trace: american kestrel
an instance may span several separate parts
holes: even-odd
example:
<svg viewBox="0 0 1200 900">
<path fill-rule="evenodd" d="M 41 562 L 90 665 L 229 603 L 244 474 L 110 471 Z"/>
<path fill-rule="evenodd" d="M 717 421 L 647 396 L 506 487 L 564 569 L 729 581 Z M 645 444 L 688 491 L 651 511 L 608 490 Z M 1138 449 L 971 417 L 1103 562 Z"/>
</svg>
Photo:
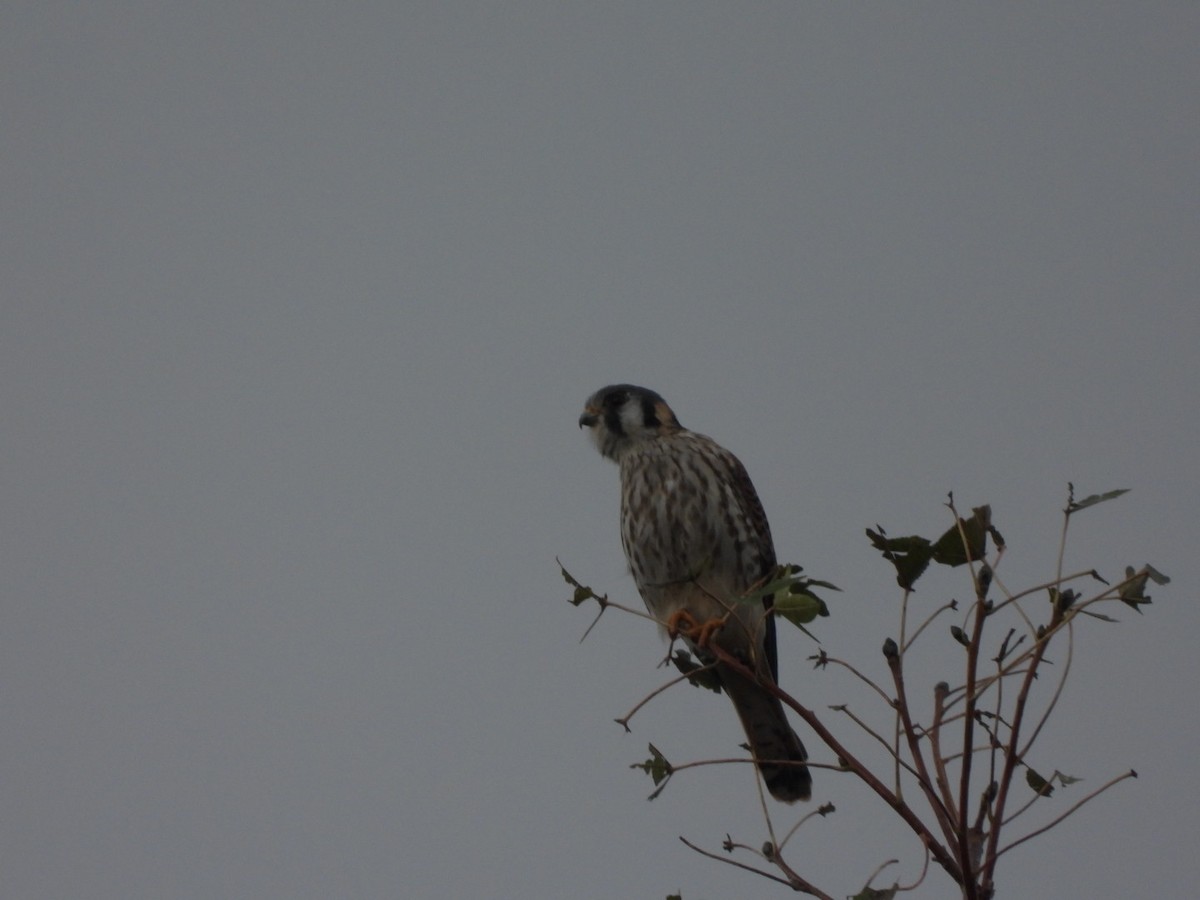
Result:
<svg viewBox="0 0 1200 900">
<path fill-rule="evenodd" d="M 775 623 L 769 596 L 760 605 L 735 600 L 771 574 L 777 561 L 766 515 L 745 468 L 734 455 L 709 438 L 684 428 L 660 394 L 634 385 L 614 385 L 600 389 L 587 402 L 578 424 L 588 429 L 600 453 L 618 464 L 621 478 L 621 542 L 636 585 L 650 613 L 672 633 L 681 632 L 701 661 L 712 661 L 703 646 L 711 640 L 754 671 L 758 680 L 748 680 L 721 666 L 716 671 L 741 720 L 753 756 L 771 795 L 785 803 L 810 798 L 811 784 L 804 747 L 788 723 L 782 704 L 762 686 L 778 681 Z M 713 627 L 723 617 L 723 627 Z"/>
</svg>

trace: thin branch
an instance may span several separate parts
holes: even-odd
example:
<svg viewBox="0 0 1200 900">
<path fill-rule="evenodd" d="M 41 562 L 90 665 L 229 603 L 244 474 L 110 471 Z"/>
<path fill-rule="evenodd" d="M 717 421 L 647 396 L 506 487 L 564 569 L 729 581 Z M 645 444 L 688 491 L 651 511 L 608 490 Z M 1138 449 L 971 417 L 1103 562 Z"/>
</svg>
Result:
<svg viewBox="0 0 1200 900">
<path fill-rule="evenodd" d="M 958 818 L 957 827 L 959 858 L 966 880 L 964 897 L 968 900 L 974 900 L 976 881 L 972 859 L 967 818 L 971 791 L 971 778 L 974 743 L 974 731 L 977 697 L 976 693 L 979 653 L 984 623 L 987 615 L 984 598 L 978 595 L 975 602 L 973 629 L 968 647 L 967 662 L 967 680 L 964 696 L 965 708 L 963 714 L 963 755 L 960 765 L 960 779 L 957 809 Z"/>
<path fill-rule="evenodd" d="M 1007 606 L 1011 604 L 1017 611 L 1019 615 L 1024 621 L 1028 630 L 1031 634 L 1036 632 L 1036 627 L 1024 610 L 1022 606 L 1018 601 L 1018 596 L 1014 596 L 1009 590 L 1001 578 L 993 574 L 993 584 L 1004 594 L 1006 599 L 997 604 L 993 607 L 992 612 L 995 613 Z M 1024 596 L 1024 592 L 1019 596 Z"/>
<path fill-rule="evenodd" d="M 922 821 L 907 804 L 898 798 L 859 760 L 844 747 L 815 714 L 773 683 L 759 682 L 764 690 L 776 697 L 804 720 L 843 763 L 903 819 L 908 826 L 923 840 L 927 842 L 935 859 L 957 883 L 961 883 L 961 872 L 955 860 L 937 840 Z M 716 643 L 709 648 L 720 661 L 738 675 L 752 680 L 756 677 L 741 661 L 731 655 Z"/>
<path fill-rule="evenodd" d="M 901 776 L 901 757 L 900 750 L 903 731 L 903 715 L 907 710 L 907 700 L 899 689 L 893 707 L 893 742 L 891 748 L 894 760 L 893 771 L 893 781 L 895 793 L 899 799 L 903 800 L 903 782 Z M 902 667 L 905 650 L 908 646 L 907 633 L 907 618 L 909 601 L 912 594 L 911 586 L 904 589 L 901 605 L 899 639 L 894 655 L 888 657 L 889 666 L 894 662 L 897 667 Z M 921 762 L 914 753 L 914 762 L 921 767 Z M 951 836 L 946 832 L 945 837 L 949 840 Z M 907 733 L 912 737 L 911 727 Z M 870 878 L 866 883 L 870 885 Z"/>
<path fill-rule="evenodd" d="M 716 663 L 709 663 L 672 679 L 655 689 L 640 701 L 624 716 L 614 720 L 624 728 L 626 732 L 631 732 L 628 723 L 638 711 L 658 695 L 683 681 L 693 677 L 699 672 L 714 668 Z"/>
<path fill-rule="evenodd" d="M 1036 804 L 1038 800 L 1044 799 L 1045 794 L 1036 792 L 1033 792 L 1027 801 L 1010 815 L 1001 823 L 1001 827 L 1006 827 L 1010 825 Z M 1030 767 L 1026 766 L 1027 770 Z"/>
<path fill-rule="evenodd" d="M 1012 595 L 992 609 L 993 614 L 1011 603 L 1030 595 L 1044 592 L 1050 589 L 1059 587 L 1073 581 L 1088 577 L 1097 578 L 1098 574 L 1094 568 L 1064 576 L 1059 576 L 1049 581 L 1038 584 Z"/>
<path fill-rule="evenodd" d="M 977 678 L 975 695 L 977 700 L 987 695 L 997 683 L 1003 679 L 1015 677 L 1024 673 L 1024 669 L 1007 669 L 994 674 L 982 675 Z M 947 701 L 946 706 L 947 711 L 965 702 L 965 685 L 953 689 L 949 692 L 962 695 Z M 950 724 L 964 717 L 965 712 L 958 712 L 945 717 L 943 724 Z M 953 757 L 948 755 L 948 759 Z"/>
<path fill-rule="evenodd" d="M 801 876 L 776 852 L 771 859 L 785 874 L 796 890 L 820 897 L 828 897 L 825 893 L 821 891 Z M 834 900 L 830 896 L 827 900 Z"/>
<path fill-rule="evenodd" d="M 888 695 L 883 689 L 872 680 L 864 675 L 850 663 L 834 657 L 825 656 L 822 661 L 826 666 L 830 664 L 840 665 L 848 670 L 878 694 L 890 709 L 894 706 L 893 698 Z"/>
<path fill-rule="evenodd" d="M 977 886 L 968 822 L 973 754 L 979 656 L 984 625 L 988 612 L 986 605 L 986 587 L 983 583 L 970 550 L 970 542 L 965 532 L 964 523 L 951 499 L 948 504 L 966 556 L 974 590 L 972 633 L 967 646 L 966 681 L 964 689 L 963 754 L 960 764 L 960 782 L 958 794 L 956 832 L 959 863 L 964 873 L 964 900 L 976 900 Z"/>
<path fill-rule="evenodd" d="M 891 859 L 880 864 L 874 872 L 870 875 L 866 881 L 866 886 L 870 886 L 871 882 L 882 873 L 882 871 L 889 866 L 898 864 L 899 860 L 895 859 Z"/>
<path fill-rule="evenodd" d="M 998 857 L 1027 841 L 1046 832 L 1060 823 L 1088 802 L 1118 783 L 1131 777 L 1136 778 L 1138 774 L 1132 769 L 1112 779 L 1107 783 L 1081 799 L 1053 820 L 1044 826 L 1022 837 L 998 851 L 996 855 Z"/>
<path fill-rule="evenodd" d="M 816 809 L 811 811 L 799 819 L 785 835 L 781 842 L 776 843 L 776 846 L 781 853 L 783 848 L 800 828 L 804 824 L 816 816 L 824 816 L 835 811 L 832 804 L 823 804 Z"/>
<path fill-rule="evenodd" d="M 905 886 L 899 886 L 897 890 L 906 892 L 914 890 L 924 881 L 927 875 L 929 867 L 930 858 L 929 846 L 924 847 L 925 852 L 923 866 L 921 872 L 913 884 Z"/>
<path fill-rule="evenodd" d="M 906 642 L 902 641 L 901 646 L 903 652 L 907 652 L 913 645 L 925 629 L 943 612 L 957 609 L 957 602 L 952 600 L 933 611 Z"/>
<path fill-rule="evenodd" d="M 1055 604 L 1048 629 L 1035 642 L 1026 672 L 1016 699 L 997 797 L 993 812 L 994 825 L 989 836 L 983 863 L 982 882 L 986 895 L 990 895 L 993 889 L 995 866 L 998 858 L 997 849 L 1001 829 L 994 823 L 1002 823 L 1015 768 L 1020 761 L 1017 751 L 1021 728 L 1033 681 L 1052 636 L 1062 624 L 1063 612 L 1061 606 Z"/>
<path fill-rule="evenodd" d="M 1061 674 L 1052 697 L 1029 738 L 1021 749 L 1020 754 L 1022 758 L 1028 753 L 1051 715 L 1063 693 L 1073 660 L 1074 640 L 1073 617 L 1067 620 L 1067 647 L 1066 658 L 1061 670 Z"/>
<path fill-rule="evenodd" d="M 680 840 L 691 849 L 704 856 L 759 875 L 763 877 L 790 887 L 799 892 L 806 893 L 824 900 L 836 900 L 830 895 L 825 893 L 797 875 L 794 881 L 723 856 L 721 856 L 701 848 L 680 835 Z"/>
<path fill-rule="evenodd" d="M 834 711 L 843 713 L 869 735 L 882 745 L 896 763 L 915 778 L 920 778 L 920 774 L 908 763 L 902 759 L 894 747 L 856 715 L 850 711 L 846 705 L 837 705 L 830 707 Z"/>
<path fill-rule="evenodd" d="M 943 724 L 944 702 L 949 687 L 942 682 L 936 685 L 934 690 L 935 704 L 934 714 L 932 723 L 927 733 L 930 741 L 930 749 L 935 771 L 936 782 L 948 814 L 951 819 L 955 818 L 954 801 L 949 782 L 949 778 L 945 766 L 945 760 L 942 756 L 940 745 L 941 728 Z"/>
<path fill-rule="evenodd" d="M 897 696 L 896 709 L 902 723 L 902 732 L 906 736 L 914 765 L 918 771 L 917 783 L 922 790 L 934 812 L 948 845 L 954 845 L 956 841 L 952 814 L 942 803 L 935 790 L 919 743 L 917 730 L 912 723 L 909 703 L 907 699 L 901 659 L 898 654 L 889 654 L 886 659 L 893 676 Z"/>
<path fill-rule="evenodd" d="M 1062 579 L 1062 572 L 1067 538 L 1072 510 L 1071 509 L 1073 498 L 1073 486 L 1069 483 L 1068 505 L 1063 511 L 1063 523 L 1060 535 L 1060 541 L 1056 569 L 1056 577 L 1061 584 Z"/>
</svg>

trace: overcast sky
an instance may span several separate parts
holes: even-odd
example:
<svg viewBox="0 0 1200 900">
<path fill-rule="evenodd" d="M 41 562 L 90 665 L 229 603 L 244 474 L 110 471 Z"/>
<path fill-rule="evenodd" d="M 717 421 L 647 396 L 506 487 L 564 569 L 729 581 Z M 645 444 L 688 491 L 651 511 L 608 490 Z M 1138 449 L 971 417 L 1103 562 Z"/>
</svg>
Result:
<svg viewBox="0 0 1200 900">
<path fill-rule="evenodd" d="M 1035 754 L 1037 767 L 1085 778 L 1028 815 L 1043 822 L 1121 770 L 1140 773 L 1001 863 L 1001 897 L 1187 896 L 1200 878 L 1197 558 L 1200 224 L 1197 175 L 1200 7 L 1194 4 L 418 3 L 10 4 L 0 34 L 2 226 L 0 688 L 0 895 L 16 898 L 630 897 L 767 898 L 787 891 L 687 851 L 679 834 L 715 850 L 727 833 L 756 846 L 766 839 L 749 767 L 697 769 L 648 804 L 649 780 L 628 768 L 652 741 L 678 761 L 734 754 L 742 737 L 726 700 L 681 687 L 644 709 L 628 736 L 612 721 L 662 680 L 660 638 L 640 620 L 611 614 L 580 644 L 593 610 L 571 608 L 554 559 L 615 599 L 638 605 L 617 536 L 617 474 L 575 427 L 584 398 L 606 382 L 635 381 L 662 392 L 685 425 L 716 437 L 745 461 L 769 513 L 780 555 L 845 588 L 817 632 L 827 650 L 883 674 L 879 644 L 897 631 L 898 588 L 862 531 L 940 533 L 949 489 L 964 507 L 989 501 L 1011 548 L 1001 572 L 1010 588 L 1051 577 L 1068 480 L 1084 492 L 1133 489 L 1074 522 L 1066 564 L 1111 575 L 1148 561 L 1174 577 L 1146 613 L 1079 628 L 1071 682 Z M 808 825 L 790 850 L 795 867 L 834 895 L 853 894 L 880 863 L 910 882 L 922 861 L 916 842 L 848 778 L 817 771 L 815 802 L 835 802 L 837 816 Z M 782 683 L 817 708 L 842 702 L 881 715 L 858 684 L 805 663 L 815 645 L 793 630 L 781 639 Z M 939 632 L 918 689 L 956 674 L 960 654 Z M 917 595 L 925 611 L 968 589 L 961 573 L 946 574 Z M 936 870 L 916 897 L 956 896 Z"/>
</svg>

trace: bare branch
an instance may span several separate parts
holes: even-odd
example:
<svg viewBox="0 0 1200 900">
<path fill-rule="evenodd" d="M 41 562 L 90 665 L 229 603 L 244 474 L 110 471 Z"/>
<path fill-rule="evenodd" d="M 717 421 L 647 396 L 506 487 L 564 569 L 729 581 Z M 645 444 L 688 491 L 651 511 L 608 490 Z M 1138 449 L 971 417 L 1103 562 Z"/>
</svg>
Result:
<svg viewBox="0 0 1200 900">
<path fill-rule="evenodd" d="M 672 687 L 695 676 L 696 672 L 704 671 L 715 667 L 715 663 L 710 663 L 699 667 L 692 671 L 673 678 L 652 691 L 635 705 L 627 714 L 614 720 L 624 728 L 626 732 L 631 732 L 628 723 L 637 712 L 655 697 Z"/>
<path fill-rule="evenodd" d="M 948 845 L 953 845 L 955 841 L 955 832 L 952 824 L 954 816 L 941 800 L 934 790 L 925 759 L 919 744 L 918 732 L 912 722 L 909 703 L 907 699 L 901 659 L 898 654 L 887 654 L 887 661 L 893 676 L 897 695 L 896 708 L 902 723 L 902 732 L 907 738 L 910 754 L 918 771 L 917 783 L 924 793 L 938 820 Z"/>
<path fill-rule="evenodd" d="M 907 762 L 901 758 L 894 747 L 856 715 L 849 710 L 848 706 L 843 704 L 830 707 L 833 711 L 840 712 L 848 717 L 864 731 L 882 745 L 899 766 L 916 778 L 920 777 L 918 771 Z"/>
<path fill-rule="evenodd" d="M 924 630 L 942 613 L 948 611 L 952 611 L 957 609 L 957 601 L 951 600 L 932 612 L 907 641 L 902 641 L 901 646 L 902 652 L 907 652 L 916 641 Z"/>
<path fill-rule="evenodd" d="M 849 663 L 840 659 L 823 655 L 821 659 L 822 664 L 827 665 L 832 664 L 842 666 L 852 673 L 881 697 L 889 708 L 894 707 L 894 700 L 878 685 L 874 681 L 862 674 L 859 670 Z"/>
<path fill-rule="evenodd" d="M 756 874 L 773 881 L 786 885 L 796 891 L 808 894 L 826 900 L 836 900 L 832 896 L 822 891 L 794 873 L 785 878 L 727 857 L 721 856 L 701 848 L 681 836 L 680 840 L 691 849 L 704 856 Z"/>
<path fill-rule="evenodd" d="M 1063 821 L 1085 804 L 1125 779 L 1138 777 L 1136 772 L 1132 769 L 1112 779 L 1107 783 L 1081 799 L 1060 815 L 1044 826 L 1022 837 L 997 852 L 997 858 L 1025 842 L 1048 831 Z"/>
<path fill-rule="evenodd" d="M 914 832 L 927 843 L 934 857 L 955 881 L 961 883 L 961 872 L 955 860 L 937 840 L 911 808 L 891 791 L 827 729 L 817 716 L 776 685 L 764 682 L 761 686 L 800 716 L 849 769 L 897 813 Z M 754 675 L 748 668 L 718 645 L 714 643 L 709 649 L 725 665 L 742 677 L 753 679 Z"/>
</svg>

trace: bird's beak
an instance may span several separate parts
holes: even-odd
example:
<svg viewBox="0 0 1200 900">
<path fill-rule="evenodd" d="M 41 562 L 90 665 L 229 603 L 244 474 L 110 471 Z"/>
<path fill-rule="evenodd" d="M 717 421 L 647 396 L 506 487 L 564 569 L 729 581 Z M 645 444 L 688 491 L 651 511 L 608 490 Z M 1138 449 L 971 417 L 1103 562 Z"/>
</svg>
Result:
<svg viewBox="0 0 1200 900">
<path fill-rule="evenodd" d="M 587 406 L 578 421 L 579 428 L 592 428 L 598 423 L 600 411 L 595 407 L 591 406 Z"/>
</svg>

